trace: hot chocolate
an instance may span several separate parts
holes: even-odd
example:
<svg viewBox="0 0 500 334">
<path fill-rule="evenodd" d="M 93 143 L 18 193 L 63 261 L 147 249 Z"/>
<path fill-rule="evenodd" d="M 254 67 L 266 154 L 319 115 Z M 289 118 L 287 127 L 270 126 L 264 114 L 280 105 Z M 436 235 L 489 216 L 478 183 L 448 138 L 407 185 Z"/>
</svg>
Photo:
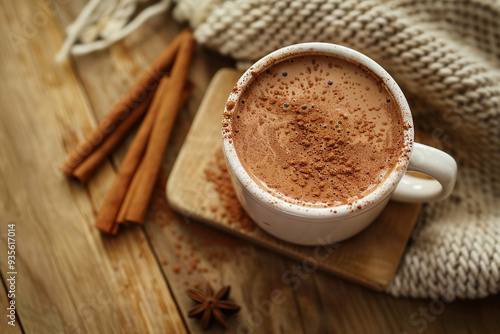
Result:
<svg viewBox="0 0 500 334">
<path fill-rule="evenodd" d="M 369 70 L 355 63 L 336 57 L 317 54 L 293 57 L 274 64 L 262 72 L 254 74 L 253 80 L 236 103 L 232 102 L 225 117 L 231 118 L 231 134 L 236 152 L 242 165 L 250 176 L 260 187 L 286 201 L 304 206 L 325 207 L 351 203 L 373 191 L 390 173 L 403 153 L 403 123 L 400 110 L 391 93 L 380 79 Z"/>
</svg>

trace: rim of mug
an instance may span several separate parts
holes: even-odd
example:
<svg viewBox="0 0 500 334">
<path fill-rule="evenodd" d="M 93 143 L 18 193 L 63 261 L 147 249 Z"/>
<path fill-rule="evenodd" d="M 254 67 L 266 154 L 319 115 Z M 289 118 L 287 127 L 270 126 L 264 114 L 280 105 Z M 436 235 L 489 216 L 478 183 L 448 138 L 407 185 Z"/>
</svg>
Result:
<svg viewBox="0 0 500 334">
<path fill-rule="evenodd" d="M 232 114 L 237 110 L 239 101 L 247 86 L 261 73 L 273 65 L 290 58 L 305 55 L 333 55 L 366 67 L 382 80 L 396 100 L 402 115 L 403 125 L 403 151 L 395 167 L 381 184 L 377 185 L 375 189 L 365 196 L 358 199 L 352 203 L 325 207 L 313 206 L 307 206 L 289 202 L 267 191 L 258 185 L 250 176 L 243 167 L 237 155 L 232 138 L 228 134 L 232 132 L 232 117 L 223 119 L 222 138 L 222 143 L 225 159 L 230 171 L 247 191 L 263 203 L 284 213 L 312 218 L 339 217 L 363 212 L 374 206 L 392 193 L 407 169 L 412 152 L 414 137 L 413 121 L 408 103 L 401 89 L 387 71 L 369 57 L 353 49 L 335 44 L 315 42 L 296 44 L 279 49 L 265 56 L 252 65 L 240 78 L 227 100 L 234 102 L 233 108 L 227 110 L 227 103 L 223 114 Z"/>
</svg>

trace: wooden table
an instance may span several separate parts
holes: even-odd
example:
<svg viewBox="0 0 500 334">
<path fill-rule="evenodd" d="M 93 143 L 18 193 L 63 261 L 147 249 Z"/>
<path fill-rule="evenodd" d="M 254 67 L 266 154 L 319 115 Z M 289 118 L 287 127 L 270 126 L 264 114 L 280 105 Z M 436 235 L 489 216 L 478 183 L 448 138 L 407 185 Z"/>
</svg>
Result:
<svg viewBox="0 0 500 334">
<path fill-rule="evenodd" d="M 104 237 L 93 227 L 94 219 L 130 141 L 131 136 L 85 187 L 65 178 L 58 170 L 68 153 L 109 109 L 140 73 L 168 44 L 181 28 L 165 15 L 151 20 L 125 40 L 104 51 L 81 57 L 73 57 L 59 66 L 53 58 L 62 44 L 65 28 L 83 7 L 86 1 L 33 1 L 5 0 L 0 3 L 1 48 L 0 53 L 0 264 L 4 289 L 0 288 L 0 333 L 202 333 L 198 320 L 187 318 L 187 311 L 193 304 L 183 291 L 197 283 L 210 282 L 216 289 L 224 283 L 232 286 L 231 298 L 242 305 L 241 312 L 230 317 L 229 333 L 261 333 L 321 333 L 325 332 L 382 333 L 442 333 L 500 333 L 500 295 L 481 300 L 444 303 L 428 300 L 399 299 L 382 293 L 377 293 L 320 272 L 312 272 L 291 283 L 283 279 L 283 274 L 296 267 L 296 262 L 170 213 L 163 205 L 161 188 L 144 226 L 123 229 L 117 237 Z M 164 158 L 163 170 L 168 174 L 184 139 L 211 77 L 220 67 L 232 65 L 232 61 L 198 46 L 190 78 L 196 85 L 192 96 L 176 123 L 172 139 Z M 16 290 L 17 326 L 12 327 L 7 324 L 8 289 L 7 237 L 8 223 L 16 224 Z M 188 281 L 174 271 L 175 264 L 181 271 L 189 269 L 189 261 L 183 258 L 199 258 L 205 269 L 193 272 Z M 271 306 L 270 300 L 274 290 L 282 296 Z M 208 332 L 215 333 L 224 331 L 215 324 Z"/>
</svg>

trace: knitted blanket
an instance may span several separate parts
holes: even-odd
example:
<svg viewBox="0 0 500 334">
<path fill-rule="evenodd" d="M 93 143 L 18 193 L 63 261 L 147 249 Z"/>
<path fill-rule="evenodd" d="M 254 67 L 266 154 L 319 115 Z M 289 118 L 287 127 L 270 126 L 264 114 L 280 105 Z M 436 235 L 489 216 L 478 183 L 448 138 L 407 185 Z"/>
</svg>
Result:
<svg viewBox="0 0 500 334">
<path fill-rule="evenodd" d="M 458 161 L 459 175 L 455 191 L 448 200 L 426 204 L 398 270 L 386 292 L 396 296 L 462 298 L 479 298 L 500 292 L 500 47 L 500 2 L 488 0 L 389 0 L 310 0 L 177 0 L 173 13 L 176 20 L 189 22 L 199 43 L 239 60 L 241 64 L 250 64 L 261 57 L 283 46 L 302 42 L 319 41 L 340 44 L 356 49 L 377 61 L 393 76 L 408 97 L 417 128 L 427 133 Z"/>
</svg>

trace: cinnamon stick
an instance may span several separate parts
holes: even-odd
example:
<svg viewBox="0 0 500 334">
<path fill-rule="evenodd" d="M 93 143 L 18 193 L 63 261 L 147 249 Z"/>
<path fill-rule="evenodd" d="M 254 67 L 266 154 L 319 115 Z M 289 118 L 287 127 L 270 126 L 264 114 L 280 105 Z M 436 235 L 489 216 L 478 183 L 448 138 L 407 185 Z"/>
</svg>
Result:
<svg viewBox="0 0 500 334">
<path fill-rule="evenodd" d="M 194 38 L 192 37 L 181 45 L 172 68 L 169 84 L 169 88 L 164 98 L 156 120 L 151 132 L 146 150 L 141 165 L 133 179 L 137 178 L 137 185 L 131 195 L 130 201 L 125 208 L 124 220 L 131 222 L 143 223 L 145 215 L 148 205 L 161 164 L 163 157 L 177 113 L 180 108 L 181 96 L 181 90 L 186 81 L 194 48 Z"/>
<path fill-rule="evenodd" d="M 164 77 L 161 81 L 154 95 L 153 100 L 146 115 L 123 161 L 111 188 L 110 189 L 96 219 L 95 226 L 105 233 L 116 234 L 118 227 L 115 223 L 118 213 L 123 204 L 127 192 L 130 187 L 131 181 L 139 166 L 148 142 L 149 136 L 165 94 L 166 94 L 169 86 L 168 81 L 171 79 Z M 180 97 L 182 106 L 187 100 L 192 89 L 192 85 L 188 82 L 184 87 Z"/>
<path fill-rule="evenodd" d="M 125 219 L 125 215 L 126 211 L 130 204 L 133 196 L 132 196 L 137 190 L 139 179 L 134 176 L 130 184 L 124 199 L 116 217 L 115 221 L 111 230 L 111 234 L 116 234 L 120 225 L 129 225 L 130 222 Z M 192 84 L 188 82 L 182 96 L 181 102 L 180 106 L 184 105 L 188 98 L 193 87 Z M 143 162 L 141 162 L 136 173 L 140 170 Z"/>
<path fill-rule="evenodd" d="M 130 204 L 133 196 L 138 186 L 139 178 L 134 176 L 127 191 L 126 195 L 119 212 L 115 220 L 116 223 L 121 224 L 128 225 L 129 223 L 125 218 L 126 211 Z M 193 85 L 189 82 L 187 82 L 185 90 L 184 89 L 183 94 L 179 108 L 184 105 L 193 87 Z M 141 162 L 138 167 L 138 171 L 142 169 L 143 162 Z"/>
<path fill-rule="evenodd" d="M 98 168 L 108 157 L 111 153 L 123 140 L 133 127 L 145 113 L 149 106 L 153 96 L 153 92 L 151 92 L 146 99 L 137 108 L 133 110 L 127 118 L 123 120 L 112 134 L 102 142 L 102 144 L 96 147 L 93 152 L 89 155 L 72 171 L 71 175 L 76 178 L 82 183 L 86 183 L 88 180 L 95 172 Z"/>
<path fill-rule="evenodd" d="M 142 163 L 141 163 L 138 168 L 138 169 L 131 182 L 129 188 L 125 197 L 123 201 L 122 207 L 120 209 L 116 218 L 115 224 L 119 224 L 128 225 L 129 223 L 125 218 L 128 207 L 129 207 L 132 200 L 133 195 L 137 190 L 139 179 L 139 178 L 135 176 L 138 174 L 141 169 Z"/>
<path fill-rule="evenodd" d="M 117 234 L 119 225 L 128 225 L 131 223 L 125 219 L 125 214 L 130 204 L 132 199 L 132 195 L 134 194 L 137 189 L 139 179 L 134 175 L 127 190 L 127 194 L 126 194 L 114 223 L 110 234 Z M 183 106 L 190 94 L 193 87 L 188 81 L 186 89 L 183 92 L 182 100 L 180 105 Z M 143 163 L 142 160 L 137 169 L 136 174 L 138 174 L 140 169 Z"/>
<path fill-rule="evenodd" d="M 188 29 L 184 29 L 179 35 L 169 46 L 160 57 L 156 59 L 148 69 L 135 83 L 131 88 L 99 123 L 97 127 L 92 130 L 84 141 L 80 143 L 77 147 L 71 154 L 61 169 L 66 175 L 71 176 L 73 172 L 96 148 L 100 146 L 107 137 L 120 125 L 121 121 L 127 117 L 131 111 L 142 106 L 149 94 L 156 87 L 155 83 L 159 81 L 160 77 L 166 74 L 172 65 L 174 59 L 179 47 L 185 40 L 190 39 L 192 35 Z"/>
<path fill-rule="evenodd" d="M 137 176 L 139 172 L 142 168 L 141 166 L 144 164 L 144 161 L 141 161 L 133 178 L 130 184 L 125 197 L 121 208 L 115 220 L 117 223 L 122 224 L 128 225 L 128 223 L 125 219 L 126 210 L 130 204 L 134 193 L 136 191 L 138 183 L 138 178 Z"/>
<path fill-rule="evenodd" d="M 134 174 L 141 160 L 150 134 L 150 130 L 155 118 L 156 109 L 162 93 L 163 95 L 167 86 L 168 78 L 163 78 L 160 83 L 148 113 L 146 115 L 120 167 L 117 175 L 109 191 L 96 219 L 95 226 L 102 231 L 110 234 L 116 217 L 120 208 Z"/>
</svg>

